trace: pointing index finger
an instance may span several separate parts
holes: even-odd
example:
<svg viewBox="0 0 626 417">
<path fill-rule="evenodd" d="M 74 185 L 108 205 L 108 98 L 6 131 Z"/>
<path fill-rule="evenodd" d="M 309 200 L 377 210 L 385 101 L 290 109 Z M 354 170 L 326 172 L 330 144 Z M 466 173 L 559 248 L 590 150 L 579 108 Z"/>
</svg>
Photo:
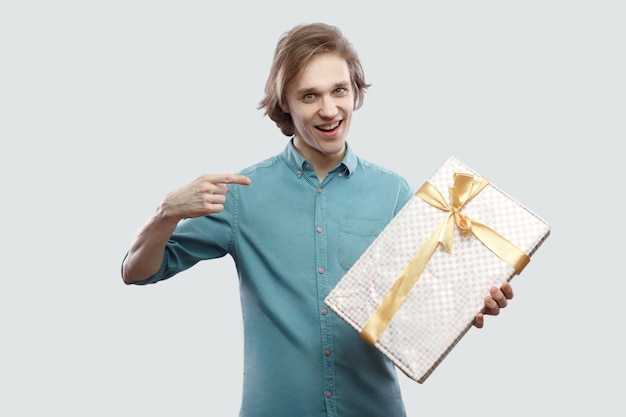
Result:
<svg viewBox="0 0 626 417">
<path fill-rule="evenodd" d="M 231 184 L 248 185 L 252 182 L 249 178 L 243 175 L 235 174 L 223 174 L 216 176 L 216 182 L 227 184 Z"/>
</svg>

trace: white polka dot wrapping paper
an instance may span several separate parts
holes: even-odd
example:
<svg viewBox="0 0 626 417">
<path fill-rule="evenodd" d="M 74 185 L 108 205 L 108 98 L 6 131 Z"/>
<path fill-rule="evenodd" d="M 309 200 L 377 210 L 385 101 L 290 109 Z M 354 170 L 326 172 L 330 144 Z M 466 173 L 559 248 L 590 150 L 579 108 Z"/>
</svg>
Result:
<svg viewBox="0 0 626 417">
<path fill-rule="evenodd" d="M 437 246 L 403 300 L 375 341 L 374 345 L 411 379 L 423 383 L 472 326 L 473 318 L 484 309 L 484 297 L 488 295 L 490 288 L 511 280 L 519 272 L 472 234 L 463 234 L 455 225 L 451 251 L 447 251 L 441 244 Z M 445 211 L 426 202 L 416 194 L 384 229 L 325 298 L 325 304 L 360 334 L 403 272 L 446 215 Z M 485 179 L 486 185 L 458 211 L 472 222 L 483 224 L 515 246 L 524 258 L 529 259 L 550 234 L 550 225 L 536 214 Z M 455 175 L 471 174 L 465 178 L 483 178 L 467 166 L 451 155 L 428 181 L 439 191 L 446 201 L 450 201 L 450 191 Z"/>
</svg>

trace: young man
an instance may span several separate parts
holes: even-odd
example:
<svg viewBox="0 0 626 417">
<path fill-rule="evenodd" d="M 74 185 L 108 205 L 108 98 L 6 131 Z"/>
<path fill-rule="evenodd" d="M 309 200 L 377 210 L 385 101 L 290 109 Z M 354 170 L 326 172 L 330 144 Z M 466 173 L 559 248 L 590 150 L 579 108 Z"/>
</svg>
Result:
<svg viewBox="0 0 626 417">
<path fill-rule="evenodd" d="M 234 174 L 206 174 L 164 197 L 154 214 L 138 232 L 123 263 L 122 273 L 125 283 L 146 284 L 169 278 L 203 260 L 230 255 L 234 259 L 239 277 L 245 341 L 244 354 L 244 385 L 240 416 L 324 416 L 393 417 L 406 415 L 394 365 L 375 348 L 362 341 L 356 331 L 325 307 L 324 298 L 362 253 L 409 199 L 413 193 L 407 181 L 393 172 L 358 158 L 346 142 L 353 111 L 361 106 L 367 87 L 358 55 L 337 28 L 323 24 L 296 26 L 279 40 L 260 107 L 290 139 L 283 152 Z M 501 290 L 494 288 L 485 300 L 486 314 L 497 315 L 514 293 L 506 283 Z M 476 317 L 475 326 L 483 327 L 483 314 Z"/>
</svg>

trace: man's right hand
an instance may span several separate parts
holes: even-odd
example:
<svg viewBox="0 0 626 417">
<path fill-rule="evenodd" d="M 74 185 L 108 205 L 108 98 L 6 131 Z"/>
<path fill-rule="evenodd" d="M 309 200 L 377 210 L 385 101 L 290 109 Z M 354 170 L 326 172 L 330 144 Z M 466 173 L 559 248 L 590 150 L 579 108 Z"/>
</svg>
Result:
<svg viewBox="0 0 626 417">
<path fill-rule="evenodd" d="M 180 219 L 198 217 L 221 212 L 224 207 L 224 203 L 226 199 L 226 195 L 229 191 L 227 184 L 249 185 L 252 181 L 247 177 L 242 175 L 232 174 L 204 174 L 194 180 L 190 183 L 166 195 L 160 205 L 159 209 L 162 215 L 168 218 L 180 220 Z"/>
</svg>

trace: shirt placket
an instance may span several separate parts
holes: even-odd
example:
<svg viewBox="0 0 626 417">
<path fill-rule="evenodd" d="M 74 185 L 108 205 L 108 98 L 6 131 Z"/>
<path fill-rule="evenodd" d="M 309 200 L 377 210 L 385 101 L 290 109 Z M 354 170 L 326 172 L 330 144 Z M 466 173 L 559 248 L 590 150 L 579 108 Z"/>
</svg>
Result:
<svg viewBox="0 0 626 417">
<path fill-rule="evenodd" d="M 327 227 L 327 206 L 326 189 L 328 182 L 326 181 L 316 189 L 315 210 L 315 234 L 317 287 L 318 297 L 318 309 L 320 317 L 321 352 L 323 364 L 323 386 L 320 394 L 324 396 L 324 400 L 326 405 L 327 416 L 337 416 L 335 392 L 335 373 L 333 353 L 333 341 L 331 316 L 324 302 L 325 295 L 329 292 L 327 271 L 328 259 L 326 225 Z"/>
</svg>

